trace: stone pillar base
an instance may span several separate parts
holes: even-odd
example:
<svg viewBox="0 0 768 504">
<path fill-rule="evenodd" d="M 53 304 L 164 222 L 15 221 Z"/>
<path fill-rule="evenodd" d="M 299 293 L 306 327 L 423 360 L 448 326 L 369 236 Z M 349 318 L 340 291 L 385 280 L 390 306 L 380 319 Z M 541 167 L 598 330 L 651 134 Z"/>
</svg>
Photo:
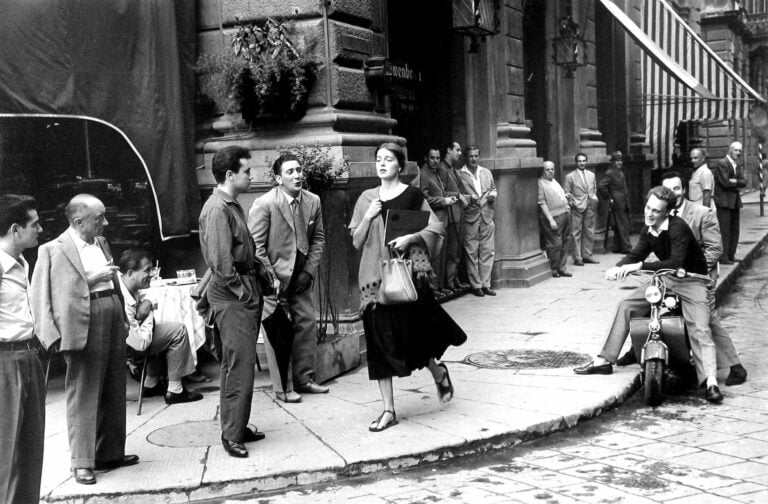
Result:
<svg viewBox="0 0 768 504">
<path fill-rule="evenodd" d="M 530 287 L 552 277 L 549 262 L 542 251 L 536 250 L 523 255 L 497 257 L 493 266 L 492 279 L 492 284 L 494 288 L 505 287 L 512 287 L 516 288 L 525 287 Z"/>
</svg>

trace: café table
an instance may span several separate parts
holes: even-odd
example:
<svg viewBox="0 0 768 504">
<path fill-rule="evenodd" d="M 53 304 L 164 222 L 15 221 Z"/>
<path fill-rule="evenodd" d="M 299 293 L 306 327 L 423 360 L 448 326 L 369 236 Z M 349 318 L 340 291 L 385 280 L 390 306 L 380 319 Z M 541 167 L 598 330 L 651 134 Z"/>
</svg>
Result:
<svg viewBox="0 0 768 504">
<path fill-rule="evenodd" d="M 154 311 L 155 322 L 182 322 L 187 329 L 194 361 L 196 366 L 197 362 L 196 352 L 205 342 L 205 326 L 203 318 L 199 315 L 196 309 L 196 303 L 190 295 L 192 289 L 196 286 L 196 282 L 185 283 L 178 279 L 161 279 L 152 281 L 149 288 L 142 291 L 150 300 L 157 303 L 157 307 Z"/>
</svg>

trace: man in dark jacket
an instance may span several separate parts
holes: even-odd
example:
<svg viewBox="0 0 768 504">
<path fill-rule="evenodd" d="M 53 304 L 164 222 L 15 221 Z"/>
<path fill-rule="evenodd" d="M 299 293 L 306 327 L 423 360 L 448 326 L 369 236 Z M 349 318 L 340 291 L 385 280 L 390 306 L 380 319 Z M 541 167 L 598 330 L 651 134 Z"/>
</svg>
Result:
<svg viewBox="0 0 768 504">
<path fill-rule="evenodd" d="M 742 153 L 742 143 L 734 142 L 730 145 L 728 155 L 713 164 L 712 169 L 715 180 L 714 198 L 723 242 L 723 252 L 720 262 L 724 264 L 733 264 L 735 257 L 735 252 L 738 245 L 740 228 L 740 210 L 743 205 L 740 196 L 740 189 L 746 186 L 743 164 L 741 163 Z"/>
<path fill-rule="evenodd" d="M 708 274 L 707 263 L 703 252 L 689 227 L 682 218 L 670 215 L 670 211 L 675 208 L 677 197 L 669 188 L 658 186 L 649 192 L 645 207 L 645 224 L 637 246 L 605 274 L 608 280 L 624 279 L 632 271 L 684 268 L 688 272 L 703 276 Z M 668 287 L 680 297 L 691 348 L 699 381 L 706 384 L 706 399 L 711 402 L 721 402 L 723 397 L 717 385 L 716 374 L 716 350 L 711 335 L 708 290 L 711 279 L 689 278 L 680 279 L 668 275 L 665 279 Z M 648 316 L 649 305 L 645 298 L 646 285 L 641 285 L 618 305 L 612 325 L 602 350 L 593 362 L 573 370 L 577 374 L 612 374 L 612 363 L 616 362 L 628 334 L 630 317 Z M 658 260 L 648 262 L 647 257 L 653 252 Z"/>
<path fill-rule="evenodd" d="M 629 238 L 630 232 L 628 190 L 625 176 L 623 172 L 623 155 L 621 151 L 616 151 L 611 156 L 611 165 L 605 172 L 598 185 L 598 191 L 602 198 L 609 201 L 615 225 L 614 233 L 613 252 L 628 254 L 632 249 Z"/>
</svg>

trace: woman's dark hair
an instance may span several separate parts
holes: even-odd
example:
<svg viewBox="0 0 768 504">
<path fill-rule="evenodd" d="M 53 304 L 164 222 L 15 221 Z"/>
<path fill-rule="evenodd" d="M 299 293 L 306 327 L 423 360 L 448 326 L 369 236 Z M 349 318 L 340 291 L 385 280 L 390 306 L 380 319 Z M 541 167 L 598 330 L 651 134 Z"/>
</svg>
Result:
<svg viewBox="0 0 768 504">
<path fill-rule="evenodd" d="M 277 176 L 281 175 L 282 168 L 282 164 L 289 161 L 295 161 L 301 164 L 299 158 L 295 155 L 290 153 L 286 153 L 277 158 L 272 165 L 272 169 L 273 173 Z"/>
<path fill-rule="evenodd" d="M 35 210 L 39 207 L 37 202 L 33 197 L 26 195 L 6 194 L 0 196 L 0 237 L 6 236 L 13 224 L 17 224 L 22 227 L 26 227 L 32 218 L 29 214 L 29 210 Z"/>
<path fill-rule="evenodd" d="M 401 171 L 404 169 L 406 164 L 406 157 L 404 149 L 400 145 L 391 142 L 387 142 L 382 144 L 377 148 L 377 152 L 382 149 L 388 150 L 393 153 L 397 160 Z"/>
<path fill-rule="evenodd" d="M 251 155 L 248 149 L 238 146 L 229 146 L 221 149 L 214 156 L 212 162 L 212 173 L 217 183 L 221 183 L 225 181 L 227 171 L 231 171 L 234 173 L 238 173 L 240 169 L 240 159 L 250 159 Z"/>
</svg>

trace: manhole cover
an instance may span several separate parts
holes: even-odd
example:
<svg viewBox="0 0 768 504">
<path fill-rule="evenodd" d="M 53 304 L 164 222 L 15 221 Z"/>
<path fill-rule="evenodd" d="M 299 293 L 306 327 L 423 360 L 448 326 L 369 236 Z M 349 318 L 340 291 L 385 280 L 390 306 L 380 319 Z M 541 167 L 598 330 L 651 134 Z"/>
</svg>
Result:
<svg viewBox="0 0 768 504">
<path fill-rule="evenodd" d="M 561 368 L 575 366 L 589 362 L 591 356 L 574 352 L 564 351 L 534 350 L 499 350 L 481 352 L 468 355 L 463 361 L 477 367 L 497 369 L 520 369 L 543 368 Z"/>
<path fill-rule="evenodd" d="M 212 446 L 220 443 L 221 429 L 219 421 L 215 420 L 210 420 L 206 421 L 199 421 L 187 422 L 163 427 L 152 432 L 147 436 L 147 440 L 151 443 L 159 446 L 170 447 L 203 447 Z"/>
</svg>

